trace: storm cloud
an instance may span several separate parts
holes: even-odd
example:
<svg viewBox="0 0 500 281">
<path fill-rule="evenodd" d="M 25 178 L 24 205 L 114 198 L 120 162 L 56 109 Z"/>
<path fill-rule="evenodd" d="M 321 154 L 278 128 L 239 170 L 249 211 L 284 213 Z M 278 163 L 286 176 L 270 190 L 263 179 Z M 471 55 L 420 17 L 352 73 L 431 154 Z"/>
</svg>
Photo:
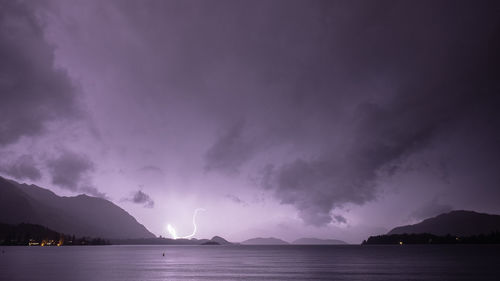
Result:
<svg viewBox="0 0 500 281">
<path fill-rule="evenodd" d="M 244 128 L 244 122 L 240 121 L 231 126 L 228 130 L 221 135 L 205 155 L 206 163 L 205 169 L 208 171 L 219 171 L 233 173 L 238 172 L 240 166 L 248 160 L 253 155 L 252 143 L 243 136 Z"/>
<path fill-rule="evenodd" d="M 273 116 L 266 116 L 266 112 L 251 105 L 240 108 L 249 124 L 261 130 L 255 135 L 244 131 L 244 127 L 229 127 L 228 134 L 221 136 L 209 151 L 208 166 L 235 168 L 269 151 L 269 139 L 275 146 L 292 145 L 298 150 L 300 156 L 283 163 L 282 159 L 274 159 L 267 167 L 263 183 L 282 203 L 296 206 L 302 219 L 309 224 L 320 226 L 332 222 L 331 210 L 349 203 L 361 205 L 376 198 L 380 187 L 377 182 L 381 176 L 389 178 L 408 157 L 439 145 L 439 140 L 457 132 L 474 135 L 479 139 L 500 139 L 496 127 L 500 120 L 498 91 L 499 71 L 493 66 L 499 64 L 500 26 L 497 18 L 498 8 L 492 10 L 488 3 L 473 5 L 468 2 L 459 2 L 451 8 L 448 1 L 433 3 L 431 10 L 427 5 L 389 2 L 370 3 L 361 7 L 354 5 L 341 7 L 346 16 L 338 14 L 339 3 L 316 2 L 319 6 L 301 19 L 304 26 L 289 34 L 287 27 L 282 26 L 280 42 L 267 41 L 271 47 L 281 43 L 285 54 L 304 43 L 307 48 L 296 54 L 290 62 L 292 69 L 280 76 L 283 84 L 289 83 L 295 86 L 291 89 L 279 92 L 280 103 L 273 103 L 272 97 L 257 94 L 253 95 L 256 104 L 272 107 Z M 478 153 L 499 155 L 499 147 L 488 142 L 489 146 L 478 149 Z M 268 56 L 269 64 L 260 65 L 263 69 L 279 69 L 283 62 Z M 319 36 L 306 43 L 300 41 L 308 29 L 314 27 Z M 306 66 L 292 70 L 303 57 Z M 482 162 L 477 169 L 487 169 L 492 163 Z M 463 154 L 458 146 L 449 148 L 458 154 Z M 466 135 L 455 135 L 455 140 L 466 139 Z M 490 173 L 490 184 L 497 179 Z M 251 138 L 253 146 L 245 145 Z M 471 122 L 482 126 L 470 127 Z M 463 128 L 471 129 L 466 133 Z"/>
<path fill-rule="evenodd" d="M 436 216 L 440 214 L 447 213 L 453 210 L 453 206 L 439 202 L 438 198 L 435 198 L 423 205 L 412 213 L 411 218 L 412 219 L 421 220 Z"/>
<path fill-rule="evenodd" d="M 234 203 L 238 204 L 242 204 L 242 205 L 246 206 L 249 204 L 247 203 L 243 200 L 237 196 L 232 194 L 226 194 L 225 197 Z"/>
<path fill-rule="evenodd" d="M 95 165 L 86 155 L 77 153 L 62 148 L 58 155 L 48 160 L 46 164 L 48 168 L 52 183 L 61 188 L 76 192 L 83 192 L 100 197 L 105 197 L 104 193 L 98 191 L 98 189 L 91 184 L 91 173 L 94 171 Z"/>
<path fill-rule="evenodd" d="M 130 198 L 126 198 L 123 200 L 143 205 L 146 208 L 153 208 L 154 206 L 154 201 L 149 195 L 145 193 L 141 190 L 136 190 L 138 191 L 134 192 Z"/>
<path fill-rule="evenodd" d="M 341 223 L 345 223 L 343 224 L 347 223 L 347 219 L 341 215 L 334 215 L 333 218 L 334 218 L 336 222 Z"/>
<path fill-rule="evenodd" d="M 15 142 L 24 136 L 33 137 L 43 133 L 47 122 L 75 117 L 79 113 L 76 95 L 76 90 L 66 72 L 54 65 L 54 46 L 46 41 L 42 25 L 34 13 L 34 9 L 23 2 L 1 0 L 0 5 L 0 137 L 0 145 L 7 145 Z"/>
<path fill-rule="evenodd" d="M 11 162 L 3 163 L 0 164 L 0 172 L 13 177 L 17 179 L 22 180 L 28 179 L 33 181 L 40 180 L 42 176 L 41 172 L 37 164 L 34 159 L 31 155 L 22 155 L 16 159 Z"/>
</svg>

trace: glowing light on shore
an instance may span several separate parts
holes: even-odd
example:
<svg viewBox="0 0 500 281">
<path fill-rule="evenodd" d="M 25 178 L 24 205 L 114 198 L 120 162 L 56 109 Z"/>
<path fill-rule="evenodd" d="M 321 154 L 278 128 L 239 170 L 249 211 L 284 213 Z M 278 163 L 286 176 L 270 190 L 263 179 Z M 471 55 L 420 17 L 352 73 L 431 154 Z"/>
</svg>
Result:
<svg viewBox="0 0 500 281">
<path fill-rule="evenodd" d="M 205 209 L 199 208 L 198 208 L 194 210 L 193 219 L 192 217 L 193 227 L 193 231 L 190 235 L 179 237 L 174 227 L 170 224 L 167 225 L 167 230 L 172 238 L 175 239 L 187 239 L 192 238 L 195 234 L 196 236 L 197 228 L 196 221 L 196 217 L 199 211 L 205 211 Z"/>
</svg>

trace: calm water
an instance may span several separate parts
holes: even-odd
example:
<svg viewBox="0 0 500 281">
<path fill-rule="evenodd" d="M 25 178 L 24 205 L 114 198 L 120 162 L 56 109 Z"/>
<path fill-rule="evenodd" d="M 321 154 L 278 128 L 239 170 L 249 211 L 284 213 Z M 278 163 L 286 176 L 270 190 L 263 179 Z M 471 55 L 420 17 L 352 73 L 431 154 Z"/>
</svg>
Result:
<svg viewBox="0 0 500 281">
<path fill-rule="evenodd" d="M 0 280 L 4 281 L 27 280 L 31 281 L 38 280 L 56 281 L 61 280 L 88 280 L 117 281 L 132 280 L 137 281 L 160 280 L 440 280 L 500 280 L 500 246 L 457 245 L 401 246 L 359 246 L 348 246 L 106 246 L 72 247 L 0 247 L 6 253 L 0 253 Z"/>
</svg>

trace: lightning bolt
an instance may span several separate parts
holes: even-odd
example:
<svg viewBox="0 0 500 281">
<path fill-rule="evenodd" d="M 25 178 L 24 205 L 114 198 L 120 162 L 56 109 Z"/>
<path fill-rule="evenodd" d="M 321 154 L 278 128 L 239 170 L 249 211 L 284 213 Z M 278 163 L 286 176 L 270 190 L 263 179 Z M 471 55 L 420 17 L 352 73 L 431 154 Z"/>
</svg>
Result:
<svg viewBox="0 0 500 281">
<path fill-rule="evenodd" d="M 191 238 L 195 235 L 197 231 L 196 218 L 197 214 L 201 211 L 205 211 L 205 209 L 199 208 L 198 208 L 194 210 L 193 219 L 192 217 L 193 227 L 193 231 L 190 235 L 184 236 L 181 237 L 177 236 L 177 233 L 175 229 L 172 225 L 168 224 L 167 226 L 167 230 L 173 239 L 187 239 Z"/>
</svg>

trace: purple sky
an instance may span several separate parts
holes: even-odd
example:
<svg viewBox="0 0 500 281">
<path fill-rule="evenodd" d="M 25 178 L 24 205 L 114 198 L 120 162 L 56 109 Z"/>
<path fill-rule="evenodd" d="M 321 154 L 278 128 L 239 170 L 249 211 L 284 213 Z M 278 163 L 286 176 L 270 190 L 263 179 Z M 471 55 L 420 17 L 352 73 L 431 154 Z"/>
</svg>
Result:
<svg viewBox="0 0 500 281">
<path fill-rule="evenodd" d="M 235 242 L 257 236 L 276 236 L 288 240 L 312 236 L 358 242 L 370 235 L 383 233 L 391 228 L 454 209 L 467 209 L 500 214 L 500 9 L 499 1 L 88 1 L 1 1 L 0 8 L 0 174 L 19 181 L 38 184 L 64 196 L 82 193 L 106 197 L 132 214 L 154 234 L 167 236 L 166 224 L 173 224 L 181 236 L 192 232 L 191 217 L 195 208 L 207 209 L 199 214 L 198 238 L 219 235 Z"/>
</svg>

